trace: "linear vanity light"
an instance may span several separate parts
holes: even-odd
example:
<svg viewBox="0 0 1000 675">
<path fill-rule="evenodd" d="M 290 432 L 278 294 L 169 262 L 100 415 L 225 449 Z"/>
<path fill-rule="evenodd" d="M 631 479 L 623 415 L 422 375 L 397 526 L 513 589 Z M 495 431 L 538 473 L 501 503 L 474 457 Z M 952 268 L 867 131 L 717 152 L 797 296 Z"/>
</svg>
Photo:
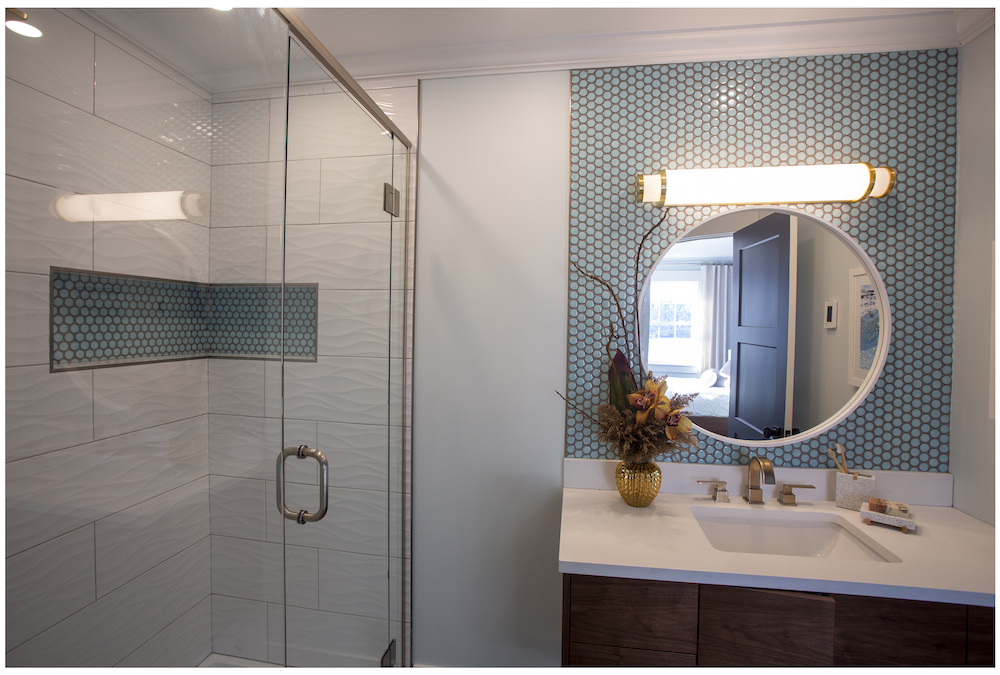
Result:
<svg viewBox="0 0 1000 675">
<path fill-rule="evenodd" d="M 37 38 L 42 36 L 42 32 L 34 26 L 26 22 L 27 18 L 27 14 L 20 10 L 13 8 L 6 8 L 6 16 L 5 23 L 6 27 L 14 32 L 27 37 Z"/>
<path fill-rule="evenodd" d="M 853 164 L 663 170 L 650 174 L 637 174 L 635 182 L 636 201 L 659 207 L 672 206 L 730 204 L 768 204 L 820 202 L 856 202 L 868 198 L 885 197 L 895 184 L 895 171 L 861 162 Z"/>
<path fill-rule="evenodd" d="M 199 193 L 184 191 L 163 191 L 155 192 L 77 195 L 62 196 L 55 200 L 55 208 L 58 215 L 64 220 L 71 222 L 81 222 L 189 220 L 204 216 L 207 212 L 208 201 Z"/>
</svg>

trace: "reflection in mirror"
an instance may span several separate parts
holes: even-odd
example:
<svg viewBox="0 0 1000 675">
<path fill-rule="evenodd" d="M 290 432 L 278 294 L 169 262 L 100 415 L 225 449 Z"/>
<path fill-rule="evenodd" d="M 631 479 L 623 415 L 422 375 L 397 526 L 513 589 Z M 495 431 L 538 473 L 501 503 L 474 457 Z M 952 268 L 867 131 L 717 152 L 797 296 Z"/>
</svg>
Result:
<svg viewBox="0 0 1000 675">
<path fill-rule="evenodd" d="M 820 221 L 787 211 L 761 209 L 730 212 L 698 226 L 667 249 L 644 284 L 640 305 L 640 337 L 648 371 L 667 376 L 670 393 L 698 393 L 688 408 L 689 417 L 702 431 L 745 444 L 802 441 L 827 429 L 858 405 L 884 362 L 886 327 L 884 287 L 870 277 L 875 267 L 846 236 Z"/>
</svg>

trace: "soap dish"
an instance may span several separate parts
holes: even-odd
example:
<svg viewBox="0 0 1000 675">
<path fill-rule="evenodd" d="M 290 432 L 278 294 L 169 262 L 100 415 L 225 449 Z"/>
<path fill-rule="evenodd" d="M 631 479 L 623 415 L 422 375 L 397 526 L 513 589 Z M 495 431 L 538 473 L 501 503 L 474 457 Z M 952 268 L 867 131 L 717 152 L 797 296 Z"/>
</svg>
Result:
<svg viewBox="0 0 1000 675">
<path fill-rule="evenodd" d="M 867 504 L 863 504 L 860 509 L 860 517 L 865 524 L 878 523 L 884 524 L 901 529 L 903 533 L 916 530 L 916 525 L 912 517 L 903 517 L 885 514 L 870 510 Z"/>
</svg>

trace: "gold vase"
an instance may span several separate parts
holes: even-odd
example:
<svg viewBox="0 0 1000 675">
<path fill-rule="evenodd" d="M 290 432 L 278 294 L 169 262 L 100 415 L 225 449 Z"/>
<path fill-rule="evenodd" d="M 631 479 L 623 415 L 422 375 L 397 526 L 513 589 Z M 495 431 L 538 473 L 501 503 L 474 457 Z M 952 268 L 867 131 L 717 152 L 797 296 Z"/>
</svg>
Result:
<svg viewBox="0 0 1000 675">
<path fill-rule="evenodd" d="M 630 465 L 620 462 L 615 470 L 616 484 L 619 492 L 626 504 L 635 507 L 646 507 L 654 500 L 659 491 L 661 483 L 661 472 L 657 465 L 652 462 Z"/>
</svg>

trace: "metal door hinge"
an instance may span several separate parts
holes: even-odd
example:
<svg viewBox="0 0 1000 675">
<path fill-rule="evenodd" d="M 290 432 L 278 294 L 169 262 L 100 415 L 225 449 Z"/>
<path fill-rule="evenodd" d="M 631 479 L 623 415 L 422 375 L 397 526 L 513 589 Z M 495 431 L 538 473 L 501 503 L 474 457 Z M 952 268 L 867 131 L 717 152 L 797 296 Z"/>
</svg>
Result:
<svg viewBox="0 0 1000 675">
<path fill-rule="evenodd" d="M 391 185 L 387 183 L 384 183 L 384 200 L 383 207 L 385 211 L 395 217 L 400 217 L 400 192 Z"/>
<path fill-rule="evenodd" d="M 381 659 L 381 667 L 394 667 L 396 663 L 396 640 L 393 639 Z"/>
</svg>

